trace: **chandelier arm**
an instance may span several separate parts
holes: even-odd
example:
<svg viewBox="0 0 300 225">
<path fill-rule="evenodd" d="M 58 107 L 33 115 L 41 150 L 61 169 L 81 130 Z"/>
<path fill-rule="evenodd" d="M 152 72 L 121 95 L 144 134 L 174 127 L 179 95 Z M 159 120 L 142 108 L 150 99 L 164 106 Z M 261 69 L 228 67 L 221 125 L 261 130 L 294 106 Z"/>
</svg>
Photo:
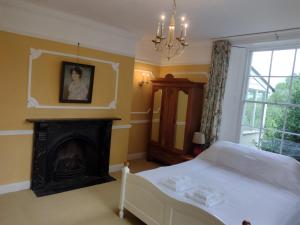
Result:
<svg viewBox="0 0 300 225">
<path fill-rule="evenodd" d="M 185 20 L 184 16 L 181 21 L 181 33 L 180 37 L 175 37 L 175 33 L 176 29 L 175 24 L 175 19 L 177 7 L 176 0 L 172 0 L 173 4 L 173 11 L 170 20 L 168 35 L 165 38 L 163 30 L 165 17 L 163 16 L 161 17 L 161 21 L 159 22 L 158 27 L 156 34 L 156 38 L 151 42 L 153 42 L 155 46 L 155 50 L 159 52 L 169 60 L 174 57 L 176 56 L 180 56 L 184 51 L 185 47 L 189 46 L 188 45 L 186 41 L 186 34 L 187 24 L 182 24 Z"/>
<path fill-rule="evenodd" d="M 176 5 L 176 0 L 173 0 L 173 9 L 176 13 L 177 3 Z"/>
</svg>

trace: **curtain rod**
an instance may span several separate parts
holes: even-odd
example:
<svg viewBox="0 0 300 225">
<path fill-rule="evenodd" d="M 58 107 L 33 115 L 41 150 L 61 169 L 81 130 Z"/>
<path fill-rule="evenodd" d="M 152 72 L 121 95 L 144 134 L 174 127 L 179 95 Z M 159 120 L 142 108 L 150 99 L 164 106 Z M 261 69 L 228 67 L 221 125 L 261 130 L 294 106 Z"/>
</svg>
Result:
<svg viewBox="0 0 300 225">
<path fill-rule="evenodd" d="M 263 32 L 249 33 L 236 35 L 220 37 L 216 38 L 212 38 L 211 40 L 218 40 L 231 38 L 240 37 L 251 36 L 255 35 L 268 34 L 275 34 L 277 36 L 276 32 L 277 33 L 282 32 L 293 31 L 300 30 L 300 27 L 296 27 L 294 28 L 282 29 L 278 30 L 268 31 Z"/>
</svg>

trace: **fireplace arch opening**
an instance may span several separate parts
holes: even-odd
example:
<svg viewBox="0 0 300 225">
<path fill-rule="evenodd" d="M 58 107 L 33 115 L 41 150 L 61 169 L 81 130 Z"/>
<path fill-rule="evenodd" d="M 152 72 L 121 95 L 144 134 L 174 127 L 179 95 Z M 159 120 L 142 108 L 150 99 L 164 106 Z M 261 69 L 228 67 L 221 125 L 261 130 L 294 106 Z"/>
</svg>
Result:
<svg viewBox="0 0 300 225">
<path fill-rule="evenodd" d="M 115 179 L 109 175 L 109 162 L 112 120 L 114 119 L 107 119 L 44 119 L 30 120 L 34 123 L 34 150 L 32 170 L 32 177 L 31 188 L 37 196 L 42 196 L 84 187 L 112 181 Z"/>
<path fill-rule="evenodd" d="M 50 167 L 48 171 L 50 173 L 48 177 L 53 181 L 63 182 L 65 180 L 78 180 L 82 179 L 87 176 L 96 176 L 99 163 L 99 154 L 97 154 L 96 149 L 93 143 L 85 138 L 77 137 L 69 137 L 57 144 L 51 155 L 48 159 L 48 164 Z"/>
</svg>

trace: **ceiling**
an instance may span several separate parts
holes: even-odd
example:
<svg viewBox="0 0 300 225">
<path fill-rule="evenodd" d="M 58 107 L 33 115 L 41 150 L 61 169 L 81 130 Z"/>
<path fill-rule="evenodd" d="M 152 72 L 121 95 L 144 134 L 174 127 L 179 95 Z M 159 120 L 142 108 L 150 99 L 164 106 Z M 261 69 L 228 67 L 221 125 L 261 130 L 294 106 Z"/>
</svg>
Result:
<svg viewBox="0 0 300 225">
<path fill-rule="evenodd" d="M 300 15 L 300 0 L 177 0 L 177 16 L 186 15 L 190 24 L 190 35 L 191 41 L 199 41 L 211 38 L 219 38 L 217 37 L 277 30 L 299 27 Z M 168 14 L 171 10 L 172 0 L 73 0 L 22 0 L 28 2 L 76 15 L 88 18 L 102 23 L 120 28 L 138 35 L 150 35 L 154 34 L 159 16 L 163 13 Z"/>
</svg>

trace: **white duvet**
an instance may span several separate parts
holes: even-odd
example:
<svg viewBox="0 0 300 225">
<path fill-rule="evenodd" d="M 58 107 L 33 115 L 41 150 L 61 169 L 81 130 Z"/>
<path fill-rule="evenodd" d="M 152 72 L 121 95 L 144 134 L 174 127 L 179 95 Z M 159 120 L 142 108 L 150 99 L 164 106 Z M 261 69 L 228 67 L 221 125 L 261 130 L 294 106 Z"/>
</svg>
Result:
<svg viewBox="0 0 300 225">
<path fill-rule="evenodd" d="M 176 165 L 142 172 L 137 174 L 143 177 L 158 187 L 161 191 L 174 198 L 180 201 L 189 203 L 205 210 L 221 219 L 227 225 L 241 225 L 243 220 L 248 220 L 254 225 L 300 225 L 300 164 L 295 160 L 291 158 L 262 151 L 229 142 L 217 142 L 194 160 Z M 224 193 L 222 202 L 214 206 L 208 208 L 185 197 L 183 193 L 175 192 L 160 183 L 169 176 L 186 176 L 190 177 L 195 185 L 201 186 L 205 185 L 217 191 Z"/>
</svg>

